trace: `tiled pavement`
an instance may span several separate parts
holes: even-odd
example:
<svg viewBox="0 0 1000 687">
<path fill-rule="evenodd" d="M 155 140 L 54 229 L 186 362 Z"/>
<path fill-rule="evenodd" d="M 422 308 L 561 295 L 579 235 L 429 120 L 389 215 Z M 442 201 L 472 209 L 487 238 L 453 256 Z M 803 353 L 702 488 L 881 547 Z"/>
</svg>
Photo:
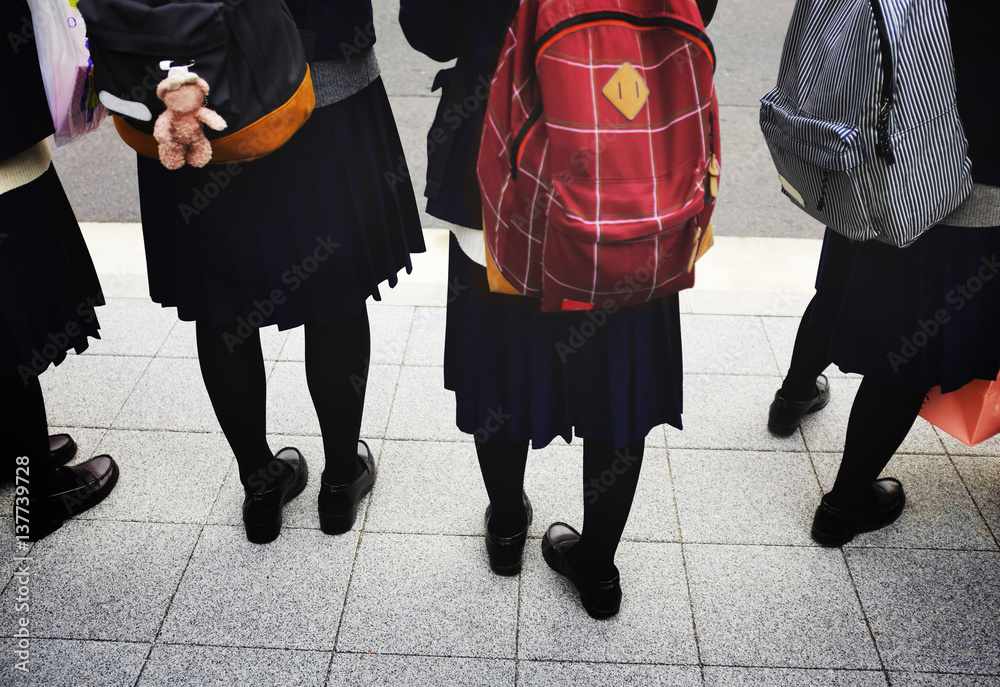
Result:
<svg viewBox="0 0 1000 687">
<path fill-rule="evenodd" d="M 511 579 L 490 574 L 483 545 L 482 511 L 486 500 L 471 441 L 453 427 L 454 397 L 442 388 L 443 307 L 372 304 L 373 356 L 363 434 L 379 458 L 379 480 L 353 532 L 334 538 L 320 533 L 315 509 L 316 481 L 287 509 L 284 533 L 270 546 L 247 543 L 239 519 L 241 492 L 234 461 L 214 417 L 197 368 L 192 326 L 145 299 L 115 298 L 101 312 L 103 340 L 42 377 L 53 431 L 71 431 L 85 456 L 110 452 L 122 464 L 119 486 L 106 501 L 23 554 L 8 534 L 0 540 L 3 564 L 0 685 L 196 685 L 1000 685 L 1000 440 L 970 449 L 919 420 L 887 472 L 904 479 L 909 505 L 897 524 L 838 549 L 820 549 L 807 536 L 813 508 L 833 479 L 857 377 L 832 374 L 833 402 L 790 439 L 773 439 L 764 427 L 767 406 L 788 362 L 797 320 L 793 317 L 701 314 L 690 297 L 682 321 L 686 365 L 684 430 L 658 428 L 650 434 L 644 473 L 619 558 L 626 598 L 619 616 L 603 623 L 588 619 L 568 584 L 544 566 L 538 541 L 548 521 L 582 522 L 579 445 L 556 445 L 532 454 L 526 483 L 537 510 L 522 575 Z M 272 448 L 296 444 L 318 468 L 323 451 L 304 378 L 301 332 L 264 331 Z M 18 583 L 13 581 L 14 556 L 29 556 L 30 674 L 14 670 Z M 3 513 L 10 513 L 11 490 L 0 491 Z"/>
</svg>

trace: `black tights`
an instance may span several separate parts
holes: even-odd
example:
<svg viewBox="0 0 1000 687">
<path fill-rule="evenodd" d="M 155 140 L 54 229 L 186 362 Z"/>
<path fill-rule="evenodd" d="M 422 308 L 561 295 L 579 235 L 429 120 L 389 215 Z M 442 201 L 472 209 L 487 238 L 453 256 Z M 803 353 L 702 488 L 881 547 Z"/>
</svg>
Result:
<svg viewBox="0 0 1000 687">
<path fill-rule="evenodd" d="M 68 485 L 59 482 L 69 480 L 68 473 L 54 468 L 49 460 L 48 427 L 42 391 L 37 377 L 32 377 L 26 382 L 19 377 L 0 377 L 0 396 L 3 400 L 3 411 L 0 415 L 0 433 L 3 437 L 3 463 L 7 479 L 14 479 L 17 457 L 27 457 L 29 487 L 31 495 L 50 494 Z"/>
<path fill-rule="evenodd" d="M 580 573 L 594 579 L 607 579 L 614 574 L 614 558 L 630 511 L 637 485 L 644 451 L 644 441 L 638 441 L 620 450 L 615 450 L 611 441 L 585 439 L 583 452 L 584 520 L 580 542 L 568 554 L 571 565 Z M 525 523 L 522 494 L 528 447 L 528 441 L 515 442 L 493 435 L 486 441 L 476 445 L 480 465 L 492 508 L 491 529 L 497 536 L 510 536 L 524 529 Z"/>
<path fill-rule="evenodd" d="M 370 351 L 370 333 L 367 311 L 357 317 L 339 316 L 322 324 L 305 324 L 305 363 L 308 386 L 320 422 L 326 459 L 323 481 L 336 486 L 349 482 L 358 475 L 357 447 L 363 412 Z M 254 478 L 261 477 L 270 485 L 266 476 L 273 457 L 266 435 L 266 382 L 259 332 L 254 329 L 248 338 L 241 338 L 238 323 L 220 327 L 199 321 L 196 326 L 199 358 L 203 377 L 219 422 L 237 459 L 242 483 L 257 491 L 262 482 Z"/>
<path fill-rule="evenodd" d="M 909 386 L 897 385 L 865 376 L 856 395 L 850 415 L 842 460 L 835 484 L 828 498 L 832 505 L 843 506 L 858 505 L 866 501 L 870 494 L 869 487 L 879 476 L 905 438 L 919 413 L 926 391 L 913 391 Z M 782 388 L 782 395 L 793 401 L 806 400 L 816 394 L 815 379 L 830 363 L 827 352 L 828 341 L 822 331 L 812 326 L 809 321 L 813 306 L 811 301 L 802 319 L 797 333 L 790 367 Z"/>
</svg>

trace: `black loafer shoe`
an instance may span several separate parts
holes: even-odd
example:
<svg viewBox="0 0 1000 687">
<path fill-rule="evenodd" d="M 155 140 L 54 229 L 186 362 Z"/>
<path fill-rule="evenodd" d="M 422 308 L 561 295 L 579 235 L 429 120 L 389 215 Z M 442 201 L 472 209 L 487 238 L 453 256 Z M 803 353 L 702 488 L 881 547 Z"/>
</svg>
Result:
<svg viewBox="0 0 1000 687">
<path fill-rule="evenodd" d="M 77 445 L 70 435 L 66 434 L 56 434 L 49 436 L 49 447 L 51 464 L 54 466 L 60 466 L 64 465 L 75 457 L 78 449 Z"/>
<path fill-rule="evenodd" d="M 376 478 L 375 461 L 367 444 L 359 439 L 357 456 L 362 468 L 361 474 L 351 482 L 343 485 L 330 485 L 322 481 L 318 498 L 318 510 L 321 529 L 324 533 L 333 535 L 345 533 L 352 528 L 356 520 L 359 502 L 372 488 Z"/>
<path fill-rule="evenodd" d="M 59 467 L 64 465 L 76 456 L 78 448 L 73 439 L 67 434 L 58 434 L 49 436 L 49 453 L 50 465 L 54 467 Z M 3 471 L 0 475 L 0 484 L 5 484 L 14 481 L 14 472 Z"/>
<path fill-rule="evenodd" d="M 486 531 L 485 540 L 490 567 L 494 573 L 504 576 L 515 576 L 521 572 L 523 552 L 528 530 L 531 524 L 533 516 L 532 506 L 526 494 L 522 492 L 523 503 L 526 515 L 526 524 L 523 530 L 515 535 L 507 537 L 499 537 L 491 533 L 490 528 L 491 506 L 487 506 L 485 513 L 484 523 Z"/>
<path fill-rule="evenodd" d="M 274 459 L 285 463 L 292 473 L 283 483 L 261 492 L 253 492 L 245 489 L 245 499 L 243 507 L 243 517 L 247 539 L 254 543 L 262 544 L 271 542 L 279 536 L 282 525 L 282 508 L 302 492 L 308 480 L 308 468 L 305 458 L 296 448 L 286 447 L 277 453 Z"/>
<path fill-rule="evenodd" d="M 872 487 L 874 502 L 870 505 L 854 509 L 838 508 L 829 504 L 825 495 L 816 511 L 811 532 L 812 539 L 823 546 L 836 547 L 851 541 L 856 534 L 877 530 L 894 522 L 901 514 L 905 506 L 905 495 L 901 482 L 892 478 L 886 478 L 875 481 Z"/>
<path fill-rule="evenodd" d="M 774 400 L 769 409 L 768 428 L 772 434 L 783 437 L 791 436 L 800 425 L 802 418 L 807 414 L 819 411 L 827 405 L 830 399 L 829 383 L 825 375 L 820 374 L 816 381 L 817 395 L 809 400 L 796 402 L 788 400 L 781 396 L 780 391 L 776 392 Z"/>
<path fill-rule="evenodd" d="M 558 522 L 550 525 L 541 542 L 543 557 L 550 568 L 568 578 L 579 593 L 582 604 L 589 615 L 595 619 L 605 619 L 619 613 L 622 595 L 619 575 L 617 571 L 612 579 L 603 581 L 584 578 L 572 569 L 565 557 L 567 551 L 579 541 L 580 535 L 575 529 L 564 523 Z"/>
<path fill-rule="evenodd" d="M 19 536 L 31 541 L 38 541 L 60 527 L 64 521 L 97 505 L 112 491 L 119 478 L 119 469 L 117 463 L 109 455 L 100 455 L 76 465 L 59 469 L 71 472 L 74 485 L 62 491 L 37 499 L 31 499 L 30 511 L 26 514 L 18 510 L 15 501 L 15 526 Z M 26 520 L 29 528 L 26 533 L 18 527 Z"/>
</svg>

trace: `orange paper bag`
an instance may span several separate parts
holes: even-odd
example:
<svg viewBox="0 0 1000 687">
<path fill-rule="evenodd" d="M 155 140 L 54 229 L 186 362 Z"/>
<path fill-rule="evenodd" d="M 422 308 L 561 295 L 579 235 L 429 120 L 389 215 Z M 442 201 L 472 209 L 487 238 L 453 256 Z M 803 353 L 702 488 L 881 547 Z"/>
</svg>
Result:
<svg viewBox="0 0 1000 687">
<path fill-rule="evenodd" d="M 961 388 L 946 394 L 942 394 L 939 387 L 934 387 L 929 394 L 919 414 L 928 421 L 969 446 L 973 446 L 995 435 L 1000 433 L 1000 381 L 974 380 Z"/>
</svg>

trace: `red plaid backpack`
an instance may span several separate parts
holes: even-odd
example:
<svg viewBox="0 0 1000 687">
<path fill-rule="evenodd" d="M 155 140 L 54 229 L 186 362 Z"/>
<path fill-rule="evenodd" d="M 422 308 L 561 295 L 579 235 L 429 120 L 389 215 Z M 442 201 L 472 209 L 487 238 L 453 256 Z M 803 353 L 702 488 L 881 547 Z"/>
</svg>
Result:
<svg viewBox="0 0 1000 687">
<path fill-rule="evenodd" d="M 719 159 L 718 106 L 713 81 L 715 57 L 695 0 L 522 0 L 507 34 L 491 86 L 478 161 L 491 288 L 541 298 L 543 311 L 603 309 L 640 304 L 693 286 L 695 259 L 711 245 L 710 220 L 718 187 Z"/>
</svg>

